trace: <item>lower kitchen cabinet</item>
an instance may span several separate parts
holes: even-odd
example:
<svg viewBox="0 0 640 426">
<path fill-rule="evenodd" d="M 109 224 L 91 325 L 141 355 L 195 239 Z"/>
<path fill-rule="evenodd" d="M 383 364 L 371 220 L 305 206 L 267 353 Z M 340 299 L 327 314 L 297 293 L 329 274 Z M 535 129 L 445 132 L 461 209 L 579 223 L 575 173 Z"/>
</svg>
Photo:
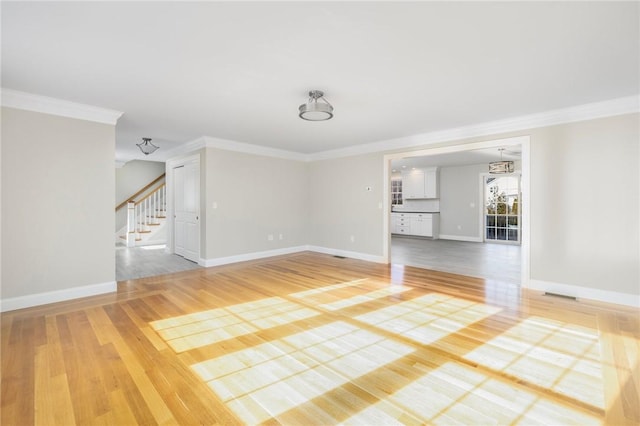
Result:
<svg viewBox="0 0 640 426">
<path fill-rule="evenodd" d="M 405 213 L 393 212 L 391 215 L 391 234 L 419 236 L 437 238 L 438 238 L 439 222 L 439 213 Z"/>
</svg>

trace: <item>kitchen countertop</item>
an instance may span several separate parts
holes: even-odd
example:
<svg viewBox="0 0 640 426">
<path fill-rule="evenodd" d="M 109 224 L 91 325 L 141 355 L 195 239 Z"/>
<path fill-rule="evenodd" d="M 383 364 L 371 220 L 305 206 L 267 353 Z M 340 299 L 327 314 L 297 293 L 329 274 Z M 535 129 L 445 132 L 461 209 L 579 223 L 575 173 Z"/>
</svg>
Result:
<svg viewBox="0 0 640 426">
<path fill-rule="evenodd" d="M 402 211 L 394 210 L 396 211 L 391 211 L 391 213 L 422 213 L 435 214 L 439 214 L 440 212 L 422 211 L 412 211 L 400 210 Z"/>
</svg>

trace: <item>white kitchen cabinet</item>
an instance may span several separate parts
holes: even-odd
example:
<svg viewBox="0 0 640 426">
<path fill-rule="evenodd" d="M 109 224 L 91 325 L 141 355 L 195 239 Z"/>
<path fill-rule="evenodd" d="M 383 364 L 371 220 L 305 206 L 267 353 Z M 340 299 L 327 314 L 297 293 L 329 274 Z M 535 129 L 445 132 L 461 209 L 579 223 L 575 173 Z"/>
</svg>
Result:
<svg viewBox="0 0 640 426">
<path fill-rule="evenodd" d="M 426 199 L 439 198 L 439 173 L 437 168 L 424 169 L 425 187 L 424 194 Z"/>
<path fill-rule="evenodd" d="M 433 220 L 431 214 L 415 214 L 411 221 L 411 235 L 422 236 L 426 236 L 430 237 L 433 236 Z"/>
<path fill-rule="evenodd" d="M 415 169 L 410 171 L 404 172 L 402 174 L 402 183 L 403 199 L 419 199 L 424 198 L 425 188 L 425 175 L 423 169 Z"/>
<path fill-rule="evenodd" d="M 439 184 L 438 179 L 439 177 L 438 168 L 434 167 L 435 168 L 413 169 L 402 173 L 402 193 L 404 199 L 428 199 L 439 198 Z"/>
<path fill-rule="evenodd" d="M 436 239 L 438 238 L 439 230 L 439 213 L 403 213 L 395 212 L 391 214 L 391 234 L 430 237 Z"/>
<path fill-rule="evenodd" d="M 410 235 L 411 219 L 409 213 L 391 213 L 391 233 L 398 234 L 403 234 Z"/>
</svg>

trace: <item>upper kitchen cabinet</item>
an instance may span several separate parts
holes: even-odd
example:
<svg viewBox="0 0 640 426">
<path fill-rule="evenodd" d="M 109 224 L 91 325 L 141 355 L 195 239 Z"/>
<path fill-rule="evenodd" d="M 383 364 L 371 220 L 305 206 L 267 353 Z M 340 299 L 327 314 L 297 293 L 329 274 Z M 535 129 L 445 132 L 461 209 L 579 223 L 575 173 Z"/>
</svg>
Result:
<svg viewBox="0 0 640 426">
<path fill-rule="evenodd" d="M 437 167 L 430 168 L 414 169 L 402 173 L 402 191 L 404 199 L 435 199 L 439 198 L 439 175 Z"/>
</svg>

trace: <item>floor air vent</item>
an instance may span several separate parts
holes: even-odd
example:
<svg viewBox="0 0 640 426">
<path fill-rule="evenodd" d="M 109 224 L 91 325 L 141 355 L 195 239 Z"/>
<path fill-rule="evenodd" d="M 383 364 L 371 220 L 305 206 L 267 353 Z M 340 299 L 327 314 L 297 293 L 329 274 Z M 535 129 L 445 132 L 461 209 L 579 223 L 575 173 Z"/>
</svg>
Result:
<svg viewBox="0 0 640 426">
<path fill-rule="evenodd" d="M 332 256 L 335 258 L 342 259 L 346 259 L 346 257 L 344 256 L 336 255 Z"/>
<path fill-rule="evenodd" d="M 577 298 L 573 296 L 571 296 L 555 293 L 549 292 L 545 292 L 544 295 L 546 296 L 550 296 L 567 299 L 573 300 L 577 301 Z"/>
</svg>

